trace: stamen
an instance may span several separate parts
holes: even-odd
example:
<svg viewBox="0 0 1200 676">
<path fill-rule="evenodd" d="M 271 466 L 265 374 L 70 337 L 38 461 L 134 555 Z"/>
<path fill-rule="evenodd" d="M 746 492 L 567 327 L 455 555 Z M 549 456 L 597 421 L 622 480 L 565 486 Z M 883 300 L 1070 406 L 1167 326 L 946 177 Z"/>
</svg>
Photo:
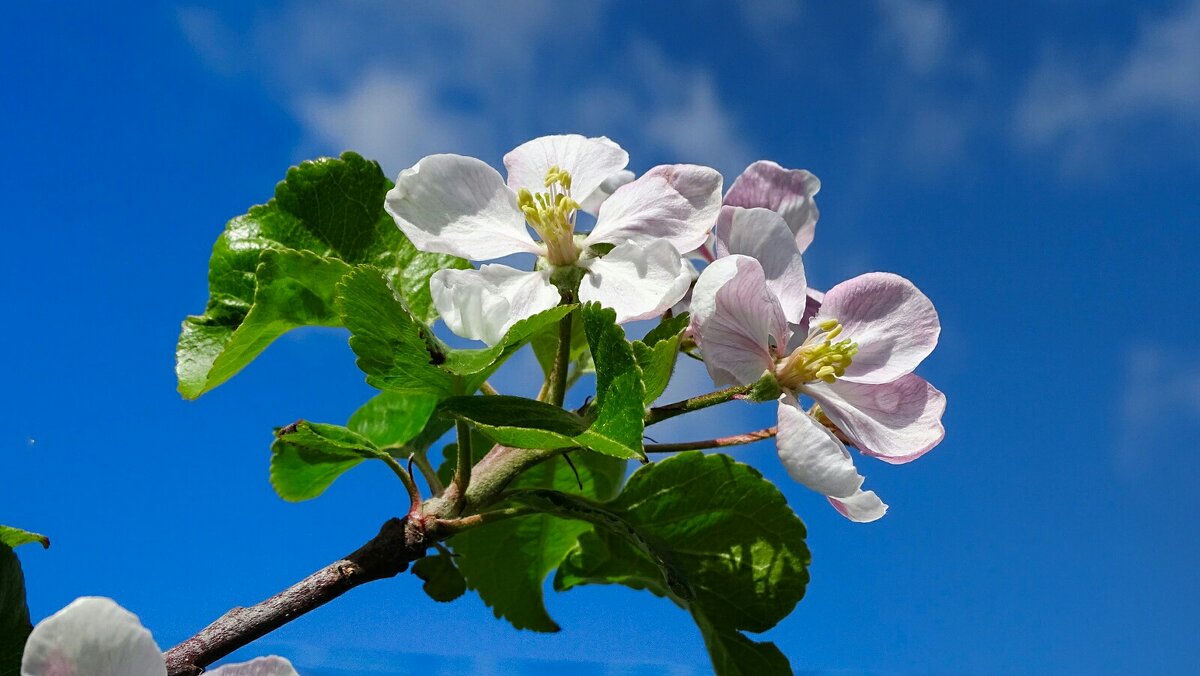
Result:
<svg viewBox="0 0 1200 676">
<path fill-rule="evenodd" d="M 835 319 L 830 319 L 821 322 L 812 327 L 809 335 L 803 344 L 777 365 L 776 376 L 782 386 L 795 389 L 806 383 L 817 381 L 832 383 L 844 375 L 858 349 L 858 344 L 848 339 L 833 342 L 844 330 L 843 325 Z"/>
<path fill-rule="evenodd" d="M 547 171 L 544 181 L 547 192 L 532 193 L 524 187 L 518 191 L 518 204 L 526 219 L 538 234 L 546 246 L 547 258 L 553 266 L 571 265 L 579 258 L 580 251 L 574 240 L 575 213 L 581 207 L 570 195 L 572 180 L 570 173 L 554 165 Z"/>
</svg>

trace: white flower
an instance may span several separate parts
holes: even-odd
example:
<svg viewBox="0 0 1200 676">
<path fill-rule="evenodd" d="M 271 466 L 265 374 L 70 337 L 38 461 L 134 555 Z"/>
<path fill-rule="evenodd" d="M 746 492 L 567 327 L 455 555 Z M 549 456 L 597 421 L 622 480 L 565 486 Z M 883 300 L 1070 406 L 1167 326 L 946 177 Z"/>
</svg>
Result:
<svg viewBox="0 0 1200 676">
<path fill-rule="evenodd" d="M 562 296 L 552 279 L 579 277 L 578 301 L 595 301 L 616 311 L 619 323 L 658 316 L 682 297 L 691 282 L 691 271 L 679 252 L 694 250 L 704 242 L 720 207 L 722 177 L 713 169 L 692 165 L 661 165 L 635 179 L 625 170 L 629 155 L 610 139 L 563 135 L 537 138 L 519 146 L 504 157 L 508 180 L 479 159 L 455 155 L 430 155 L 400 174 L 386 199 L 386 209 L 417 249 L 484 261 L 518 253 L 533 253 L 543 260 L 533 272 L 497 264 L 484 265 L 478 270 L 440 270 L 430 279 L 434 303 L 449 328 L 460 336 L 495 343 L 513 323 L 558 304 Z M 583 237 L 574 232 L 577 211 L 595 212 L 596 226 Z M 529 235 L 531 226 L 541 241 Z"/>
<path fill-rule="evenodd" d="M 22 658 L 21 676 L 166 676 L 165 658 L 149 632 L 143 627 L 137 617 L 106 597 L 81 597 L 37 625 L 28 638 Z M 299 676 L 287 659 L 271 656 L 240 664 L 227 665 L 208 672 L 213 676 Z"/>
</svg>

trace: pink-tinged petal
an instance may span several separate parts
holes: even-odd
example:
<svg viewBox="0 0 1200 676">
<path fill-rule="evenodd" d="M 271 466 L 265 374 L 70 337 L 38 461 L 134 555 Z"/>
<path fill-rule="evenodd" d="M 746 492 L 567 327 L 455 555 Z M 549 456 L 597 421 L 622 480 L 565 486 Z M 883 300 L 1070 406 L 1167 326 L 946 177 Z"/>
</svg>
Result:
<svg viewBox="0 0 1200 676">
<path fill-rule="evenodd" d="M 680 252 L 692 251 L 705 243 L 720 206 L 721 175 L 713 169 L 696 165 L 662 165 L 652 169 L 638 179 L 617 189 L 601 206 L 595 226 L 585 240 L 588 245 L 603 243 L 619 244 L 629 241 L 645 244 L 658 240 L 668 241 Z"/>
<path fill-rule="evenodd" d="M 618 323 L 660 316 L 682 298 L 689 288 L 692 277 L 691 268 L 668 242 L 658 241 L 645 246 L 630 242 L 617 246 L 601 258 L 582 259 L 579 264 L 587 270 L 578 290 L 583 302 L 597 302 L 616 311 Z"/>
<path fill-rule="evenodd" d="M 793 237 L 782 217 L 774 211 L 762 208 L 747 208 L 725 206 L 720 210 L 715 231 L 717 257 L 740 254 L 757 259 L 762 266 L 768 286 L 779 300 L 789 323 L 800 323 L 808 304 L 807 286 L 804 266 Z"/>
<path fill-rule="evenodd" d="M 225 665 L 210 671 L 204 672 L 210 676 L 300 676 L 289 661 L 281 657 L 275 656 L 257 657 L 249 662 Z"/>
<path fill-rule="evenodd" d="M 165 676 L 167 672 L 162 654 L 148 630 L 143 627 L 137 617 L 106 597 L 82 597 L 39 623 L 28 637 L 21 664 L 21 676 Z"/>
<path fill-rule="evenodd" d="M 522 144 L 504 156 L 504 162 L 508 175 L 508 185 L 514 193 L 524 188 L 533 193 L 546 191 L 545 180 L 548 170 L 555 166 L 569 173 L 572 180 L 571 193 L 577 200 L 587 198 L 607 179 L 626 167 L 629 154 L 614 142 L 605 137 L 588 138 L 580 135 L 571 134 L 539 137 Z"/>
<path fill-rule="evenodd" d="M 518 207 L 515 193 L 507 188 L 498 172 L 479 159 L 449 154 L 427 156 L 412 167 L 401 172 L 394 186 L 386 195 L 385 207 L 400 229 L 420 251 L 446 253 L 474 260 L 489 260 L 520 252 L 538 253 L 539 249 L 526 228 L 524 215 Z"/>
<path fill-rule="evenodd" d="M 841 498 L 827 497 L 832 506 L 845 517 L 855 522 L 866 523 L 877 520 L 886 514 L 888 507 L 873 491 L 860 491 L 854 495 L 847 498 Z"/>
<path fill-rule="evenodd" d="M 739 254 L 716 260 L 702 272 L 693 289 L 692 296 L 690 329 L 701 348 L 709 375 L 717 386 L 753 383 L 776 364 L 776 347 L 786 344 L 788 337 L 787 322 L 778 301 L 767 286 L 761 265 L 754 259 Z"/>
<path fill-rule="evenodd" d="M 891 273 L 874 272 L 861 275 L 836 285 L 826 293 L 816 317 L 818 321 L 835 318 L 845 326 L 841 338 L 858 342 L 859 349 L 844 377 L 845 381 L 869 384 L 889 382 L 914 370 L 935 347 L 940 333 L 940 321 L 932 302 L 907 279 Z"/>
<path fill-rule="evenodd" d="M 882 516 L 887 507 L 875 497 L 879 505 L 873 507 L 861 489 L 864 479 L 855 468 L 851 455 L 842 443 L 826 428 L 801 409 L 794 395 L 785 392 L 779 399 L 778 416 L 777 452 L 783 465 L 792 479 L 829 498 L 838 511 L 852 520 L 862 522 L 874 520 Z"/>
<path fill-rule="evenodd" d="M 817 383 L 806 385 L 803 390 L 818 403 L 829 418 L 862 452 L 893 464 L 905 463 L 916 459 L 936 446 L 944 437 L 944 428 L 941 421 L 946 405 L 946 396 L 916 374 L 908 374 L 890 383 L 876 384 L 859 384 L 839 380 L 831 384 Z"/>
<path fill-rule="evenodd" d="M 784 219 L 793 235 L 799 251 L 804 252 L 813 240 L 819 212 L 814 199 L 821 186 L 817 177 L 805 170 L 788 170 L 771 161 L 761 160 L 750 165 L 734 182 L 724 199 L 724 204 L 732 206 L 765 208 L 779 213 Z"/>
<path fill-rule="evenodd" d="M 601 185 L 583 200 L 580 207 L 583 211 L 593 215 L 597 214 L 601 206 L 617 189 L 626 184 L 632 182 L 635 178 L 634 172 L 627 170 L 622 170 L 604 180 Z"/>
<path fill-rule="evenodd" d="M 430 278 L 430 287 L 434 303 L 447 327 L 461 337 L 482 341 L 490 345 L 495 344 L 514 323 L 557 305 L 561 296 L 549 280 L 550 270 L 528 272 L 497 264 L 489 264 L 475 270 L 442 269 Z"/>
</svg>

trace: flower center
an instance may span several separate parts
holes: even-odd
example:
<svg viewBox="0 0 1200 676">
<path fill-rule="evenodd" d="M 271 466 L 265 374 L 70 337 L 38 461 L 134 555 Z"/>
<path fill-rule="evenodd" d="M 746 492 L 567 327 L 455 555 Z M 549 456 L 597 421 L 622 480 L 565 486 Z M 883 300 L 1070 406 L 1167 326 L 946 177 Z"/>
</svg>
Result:
<svg viewBox="0 0 1200 676">
<path fill-rule="evenodd" d="M 843 326 L 835 319 L 829 319 L 811 327 L 808 336 L 802 345 L 781 361 L 776 368 L 776 376 L 782 386 L 793 390 L 806 383 L 817 381 L 832 383 L 838 378 L 844 375 L 858 349 L 858 344 L 848 339 L 833 342 L 843 332 Z"/>
<path fill-rule="evenodd" d="M 570 195 L 572 179 L 568 172 L 554 165 L 547 172 L 544 184 L 547 190 L 543 192 L 533 193 L 522 187 L 518 192 L 518 204 L 528 222 L 541 238 L 546 247 L 548 261 L 554 266 L 571 265 L 579 259 L 580 251 L 574 240 L 575 215 L 580 206 Z"/>
</svg>

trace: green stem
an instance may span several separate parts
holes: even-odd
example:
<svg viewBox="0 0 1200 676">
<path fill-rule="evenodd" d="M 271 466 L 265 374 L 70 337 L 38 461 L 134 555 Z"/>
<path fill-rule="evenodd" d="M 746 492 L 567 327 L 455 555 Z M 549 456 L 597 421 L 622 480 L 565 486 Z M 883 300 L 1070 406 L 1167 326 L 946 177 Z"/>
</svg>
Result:
<svg viewBox="0 0 1200 676">
<path fill-rule="evenodd" d="M 479 387 L 480 392 L 481 392 L 485 395 L 495 396 L 500 394 L 488 381 L 484 381 Z"/>
<path fill-rule="evenodd" d="M 758 430 L 742 434 L 699 441 L 657 444 L 644 444 L 645 453 L 665 453 L 681 451 L 720 448 L 748 444 L 776 436 L 778 427 L 772 427 Z"/>
<path fill-rule="evenodd" d="M 407 490 L 410 500 L 410 507 L 409 514 L 417 513 L 421 509 L 422 503 L 422 498 L 413 478 L 405 468 L 389 453 L 384 453 L 380 457 L 399 478 Z"/>
<path fill-rule="evenodd" d="M 548 380 L 549 386 L 546 397 L 547 401 L 553 405 L 561 407 L 564 401 L 567 389 L 567 381 L 569 366 L 573 321 L 572 315 L 568 314 L 559 321 L 559 340 L 553 367 Z"/>
<path fill-rule="evenodd" d="M 448 537 L 479 526 L 495 522 L 528 515 L 542 513 L 542 510 L 528 506 L 517 506 L 481 512 L 464 517 L 452 519 L 439 519 L 436 523 L 436 528 L 438 535 Z"/>
<path fill-rule="evenodd" d="M 413 453 L 412 458 L 414 463 L 425 479 L 431 491 L 434 496 L 440 496 L 444 491 L 444 487 L 434 468 L 430 462 L 425 451 Z"/>
<path fill-rule="evenodd" d="M 645 419 L 645 425 L 652 425 L 682 414 L 698 410 L 740 398 L 752 391 L 753 385 L 734 386 L 650 409 Z"/>
<path fill-rule="evenodd" d="M 461 508 L 463 499 L 465 499 L 466 493 L 471 480 L 472 466 L 471 429 L 465 421 L 460 420 L 456 422 L 457 442 L 457 462 L 453 479 L 453 485 L 456 491 L 456 503 Z"/>
</svg>

